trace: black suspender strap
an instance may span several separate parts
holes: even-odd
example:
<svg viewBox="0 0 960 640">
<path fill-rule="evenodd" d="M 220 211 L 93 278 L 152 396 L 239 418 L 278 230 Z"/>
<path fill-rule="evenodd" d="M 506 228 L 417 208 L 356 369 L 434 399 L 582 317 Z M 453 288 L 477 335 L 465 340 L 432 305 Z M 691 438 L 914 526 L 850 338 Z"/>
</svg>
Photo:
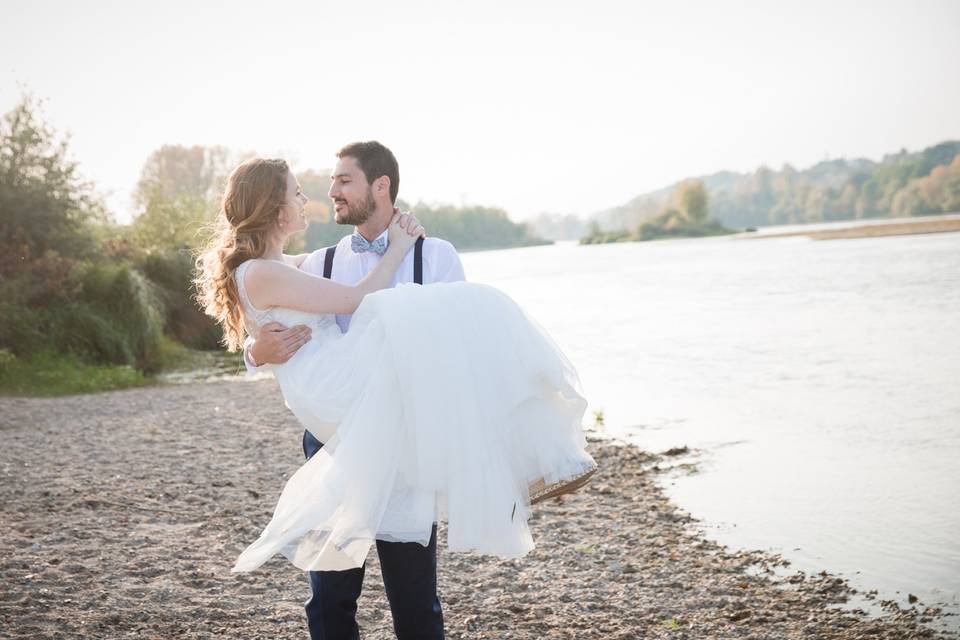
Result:
<svg viewBox="0 0 960 640">
<path fill-rule="evenodd" d="M 422 249 L 424 241 L 423 236 L 417 239 L 414 249 L 414 282 L 423 285 L 423 264 Z"/>
<path fill-rule="evenodd" d="M 332 272 L 333 261 L 336 249 L 336 244 L 327 248 L 325 252 L 323 275 L 324 278 L 330 279 Z"/>
</svg>

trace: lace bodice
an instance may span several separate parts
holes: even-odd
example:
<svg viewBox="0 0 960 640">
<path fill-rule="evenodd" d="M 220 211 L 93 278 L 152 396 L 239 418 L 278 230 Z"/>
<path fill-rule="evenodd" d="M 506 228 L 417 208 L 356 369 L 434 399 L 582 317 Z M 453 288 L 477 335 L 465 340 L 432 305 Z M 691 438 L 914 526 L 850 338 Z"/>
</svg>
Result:
<svg viewBox="0 0 960 640">
<path fill-rule="evenodd" d="M 255 260 L 247 260 L 238 267 L 234 274 L 244 311 L 244 323 L 249 335 L 256 336 L 259 332 L 260 327 L 271 322 L 277 322 L 288 327 L 300 324 L 309 325 L 313 330 L 312 340 L 327 334 L 334 335 L 341 335 L 333 314 L 320 314 L 279 307 L 272 307 L 265 309 L 259 309 L 252 304 L 245 288 L 245 274 L 247 269 Z"/>
</svg>

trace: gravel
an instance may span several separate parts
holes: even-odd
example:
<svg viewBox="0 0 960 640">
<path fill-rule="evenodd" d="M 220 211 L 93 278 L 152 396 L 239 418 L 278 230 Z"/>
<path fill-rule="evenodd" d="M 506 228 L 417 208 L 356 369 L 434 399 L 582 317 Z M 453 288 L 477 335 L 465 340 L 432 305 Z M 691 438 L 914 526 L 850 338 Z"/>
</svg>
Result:
<svg viewBox="0 0 960 640">
<path fill-rule="evenodd" d="M 299 426 L 284 406 L 274 380 L 161 386 L 57 399 L 0 398 L 0 498 L 0 638 L 303 638 L 307 635 L 302 605 L 309 593 L 305 575 L 279 556 L 252 574 L 230 574 L 234 559 L 267 522 L 284 481 L 302 462 Z M 525 559 L 511 561 L 445 552 L 445 528 L 440 528 L 439 586 L 448 638 L 484 639 L 860 639 L 957 638 L 924 624 L 943 614 L 918 602 L 905 610 L 890 602 L 881 618 L 835 607 L 855 594 L 844 580 L 828 574 L 790 573 L 787 561 L 767 552 L 730 550 L 704 538 L 692 518 L 669 502 L 657 484 L 665 458 L 626 445 L 591 437 L 589 446 L 601 469 L 582 491 L 538 506 L 531 522 L 537 546 Z M 358 618 L 365 639 L 394 638 L 376 555 L 371 552 Z"/>
</svg>

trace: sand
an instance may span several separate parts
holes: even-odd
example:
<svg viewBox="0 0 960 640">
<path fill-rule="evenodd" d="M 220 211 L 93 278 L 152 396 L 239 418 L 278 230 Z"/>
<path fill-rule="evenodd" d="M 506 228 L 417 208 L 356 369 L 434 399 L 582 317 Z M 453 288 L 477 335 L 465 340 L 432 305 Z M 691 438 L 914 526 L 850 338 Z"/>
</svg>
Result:
<svg viewBox="0 0 960 640">
<path fill-rule="evenodd" d="M 274 381 L 161 386 L 57 399 L 0 398 L 0 433 L 3 439 L 0 529 L 0 638 L 307 638 L 302 604 L 309 593 L 305 575 L 279 556 L 253 574 L 230 574 L 234 559 L 267 522 L 284 481 L 302 462 L 299 427 L 283 405 Z M 539 506 L 531 524 L 538 547 L 524 559 L 510 561 L 445 552 L 443 526 L 440 534 L 439 581 L 448 638 L 533 639 L 925 638 L 950 637 L 921 624 L 938 613 L 918 603 L 905 611 L 888 602 L 888 614 L 878 619 L 830 607 L 849 598 L 852 590 L 838 577 L 791 572 L 783 560 L 771 554 L 728 550 L 702 537 L 696 522 L 666 499 L 657 482 L 671 458 L 591 437 L 590 448 L 602 468 L 582 492 Z M 371 553 L 358 619 L 365 639 L 394 638 L 375 552 Z"/>
</svg>

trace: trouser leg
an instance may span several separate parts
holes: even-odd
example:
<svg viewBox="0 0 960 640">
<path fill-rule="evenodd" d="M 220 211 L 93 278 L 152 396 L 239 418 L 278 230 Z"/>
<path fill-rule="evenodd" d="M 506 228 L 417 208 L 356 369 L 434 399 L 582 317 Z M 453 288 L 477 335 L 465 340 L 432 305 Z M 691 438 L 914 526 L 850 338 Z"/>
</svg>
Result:
<svg viewBox="0 0 960 640">
<path fill-rule="evenodd" d="M 390 604 L 397 640 L 444 640 L 443 618 L 441 605 L 437 592 L 437 566 L 436 545 L 437 528 L 434 524 L 429 545 L 425 547 L 417 542 L 394 542 L 376 541 L 386 594 Z"/>
</svg>

